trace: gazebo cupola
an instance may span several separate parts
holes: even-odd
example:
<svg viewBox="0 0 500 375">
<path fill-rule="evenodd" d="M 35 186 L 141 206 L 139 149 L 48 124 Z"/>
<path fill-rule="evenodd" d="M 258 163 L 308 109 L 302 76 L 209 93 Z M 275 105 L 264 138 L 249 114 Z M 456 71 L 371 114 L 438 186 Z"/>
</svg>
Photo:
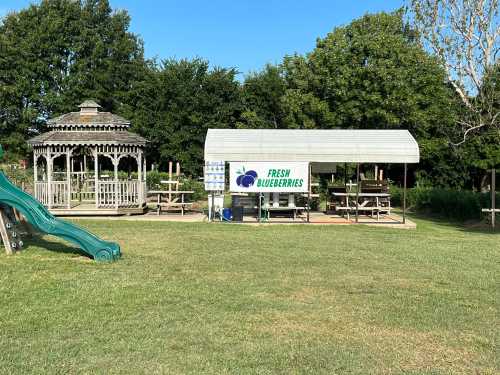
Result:
<svg viewBox="0 0 500 375">
<path fill-rule="evenodd" d="M 101 106 L 92 100 L 87 100 L 79 105 L 80 111 L 64 114 L 48 121 L 49 131 L 27 141 L 33 147 L 34 157 L 35 196 L 55 214 L 122 214 L 143 212 L 145 206 L 146 180 L 146 161 L 144 155 L 145 139 L 138 135 L 129 131 L 130 121 L 109 112 L 100 112 Z"/>
</svg>

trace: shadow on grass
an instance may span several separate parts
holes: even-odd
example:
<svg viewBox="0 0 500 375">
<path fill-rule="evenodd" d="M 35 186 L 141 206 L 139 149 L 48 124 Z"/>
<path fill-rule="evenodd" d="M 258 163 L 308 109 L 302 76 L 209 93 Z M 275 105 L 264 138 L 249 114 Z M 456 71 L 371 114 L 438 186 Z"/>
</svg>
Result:
<svg viewBox="0 0 500 375">
<path fill-rule="evenodd" d="M 415 219 L 429 222 L 435 225 L 456 229 L 461 231 L 473 233 L 488 234 L 500 235 L 500 220 L 497 221 L 494 230 L 491 226 L 491 223 L 487 222 L 483 219 L 484 220 L 470 220 L 463 222 L 443 217 L 438 215 L 411 211 L 408 216 Z"/>
<path fill-rule="evenodd" d="M 29 237 L 25 238 L 25 246 L 34 246 L 45 249 L 52 252 L 68 254 L 74 255 L 78 255 L 91 259 L 93 258 L 79 248 L 68 245 L 65 243 L 57 241 L 51 241 L 39 234 L 36 234 Z"/>
</svg>

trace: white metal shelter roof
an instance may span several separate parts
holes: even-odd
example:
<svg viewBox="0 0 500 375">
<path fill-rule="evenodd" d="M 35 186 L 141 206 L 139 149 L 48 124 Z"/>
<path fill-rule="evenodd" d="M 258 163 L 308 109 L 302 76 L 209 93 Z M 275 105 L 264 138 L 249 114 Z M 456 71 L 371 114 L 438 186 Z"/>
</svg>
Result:
<svg viewBox="0 0 500 375">
<path fill-rule="evenodd" d="M 209 129 L 205 141 L 205 160 L 215 161 L 283 161 L 328 162 L 382 163 L 419 163 L 419 150 L 417 142 L 407 130 L 346 130 L 342 129 L 324 130 L 230 129 Z"/>
</svg>

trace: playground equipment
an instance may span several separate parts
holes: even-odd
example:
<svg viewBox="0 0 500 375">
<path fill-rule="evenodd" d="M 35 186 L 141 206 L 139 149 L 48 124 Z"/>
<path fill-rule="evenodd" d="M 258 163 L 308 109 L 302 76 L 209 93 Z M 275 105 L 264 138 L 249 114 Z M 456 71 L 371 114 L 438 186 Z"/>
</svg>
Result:
<svg viewBox="0 0 500 375">
<path fill-rule="evenodd" d="M 56 218 L 37 200 L 14 185 L 6 176 L 3 171 L 0 171 L 0 232 L 3 243 L 7 253 L 10 254 L 14 251 L 18 250 L 24 245 L 17 229 L 20 224 L 20 218 L 15 215 L 15 210 L 22 214 L 28 223 L 40 232 L 56 236 L 75 244 L 87 254 L 99 261 L 112 261 L 119 258 L 121 255 L 119 244 L 112 242 L 104 241 L 84 229 L 69 222 Z M 0 160 L 3 154 L 2 149 L 0 145 Z"/>
</svg>

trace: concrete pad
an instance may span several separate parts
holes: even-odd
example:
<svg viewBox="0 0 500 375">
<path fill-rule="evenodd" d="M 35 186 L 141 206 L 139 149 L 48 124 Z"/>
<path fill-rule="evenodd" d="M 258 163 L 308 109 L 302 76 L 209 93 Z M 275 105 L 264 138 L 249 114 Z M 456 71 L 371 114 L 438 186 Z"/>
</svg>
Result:
<svg viewBox="0 0 500 375">
<path fill-rule="evenodd" d="M 402 216 L 392 213 L 389 215 L 381 215 L 378 222 L 376 218 L 365 215 L 359 215 L 357 224 L 353 215 L 348 219 L 338 215 L 325 214 L 324 212 L 310 212 L 310 222 L 308 224 L 306 214 L 300 214 L 294 221 L 293 217 L 286 216 L 278 217 L 275 216 L 266 221 L 258 222 L 256 216 L 252 215 L 245 215 L 242 222 L 238 223 L 234 222 L 230 224 L 259 225 L 282 224 L 293 224 L 298 225 L 302 224 L 325 225 L 365 225 L 377 227 L 404 229 L 416 229 L 416 224 L 407 218 L 404 225 Z M 207 222 L 207 216 L 198 212 L 189 212 L 182 216 L 180 213 L 169 213 L 158 215 L 154 212 L 141 215 L 117 216 L 104 217 L 100 216 L 70 217 L 73 219 L 88 219 L 111 220 L 142 221 L 181 222 Z"/>
</svg>

